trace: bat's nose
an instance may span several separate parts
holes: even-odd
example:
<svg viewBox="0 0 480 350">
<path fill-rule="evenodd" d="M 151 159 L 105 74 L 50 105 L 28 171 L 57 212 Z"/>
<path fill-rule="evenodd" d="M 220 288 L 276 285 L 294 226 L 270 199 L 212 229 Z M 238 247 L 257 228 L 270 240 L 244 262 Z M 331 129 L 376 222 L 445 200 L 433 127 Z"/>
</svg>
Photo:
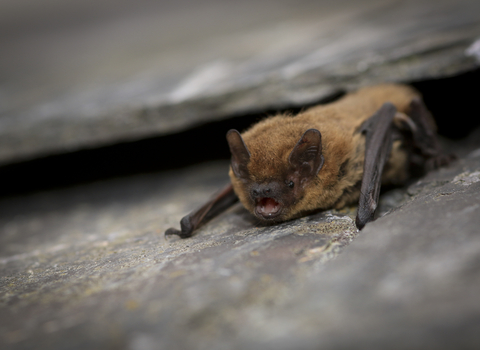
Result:
<svg viewBox="0 0 480 350">
<path fill-rule="evenodd" d="M 251 189 L 251 195 L 253 199 L 268 197 L 276 197 L 275 192 L 276 194 L 276 184 L 271 182 L 270 183 L 260 184 L 255 184 Z"/>
<path fill-rule="evenodd" d="M 252 197 L 254 198 L 265 197 L 269 197 L 269 194 L 270 196 L 272 192 L 271 188 L 260 188 L 258 189 L 253 189 L 252 192 Z"/>
</svg>

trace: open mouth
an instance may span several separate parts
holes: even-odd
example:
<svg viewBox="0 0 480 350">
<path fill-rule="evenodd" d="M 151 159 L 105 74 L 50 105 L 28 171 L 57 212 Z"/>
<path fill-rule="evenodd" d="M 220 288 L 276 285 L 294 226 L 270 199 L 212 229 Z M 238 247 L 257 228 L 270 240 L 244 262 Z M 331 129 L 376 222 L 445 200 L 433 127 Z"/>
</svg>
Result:
<svg viewBox="0 0 480 350">
<path fill-rule="evenodd" d="M 261 215 L 264 219 L 272 219 L 279 215 L 281 211 L 282 206 L 279 202 L 275 201 L 273 198 L 266 197 L 262 197 L 264 198 L 258 198 L 256 202 L 256 207 L 255 209 L 257 214 Z"/>
</svg>

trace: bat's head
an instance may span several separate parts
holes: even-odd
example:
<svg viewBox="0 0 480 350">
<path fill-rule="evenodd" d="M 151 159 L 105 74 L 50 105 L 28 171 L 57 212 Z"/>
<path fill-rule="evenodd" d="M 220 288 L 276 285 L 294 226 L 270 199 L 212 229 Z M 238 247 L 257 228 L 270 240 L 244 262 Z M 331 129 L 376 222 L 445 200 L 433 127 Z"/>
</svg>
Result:
<svg viewBox="0 0 480 350">
<path fill-rule="evenodd" d="M 272 150 L 271 154 L 265 149 L 268 145 L 260 145 L 261 152 L 255 149 L 251 150 L 262 155 L 251 154 L 238 130 L 230 130 L 227 134 L 227 140 L 232 154 L 231 167 L 233 174 L 232 181 L 235 191 L 246 208 L 262 221 L 278 222 L 290 219 L 299 213 L 301 206 L 300 202 L 304 196 L 306 187 L 315 179 L 324 162 L 322 152 L 321 133 L 315 129 L 308 129 L 300 138 L 296 144 L 289 145 L 285 160 L 280 156 L 278 150 Z"/>
</svg>

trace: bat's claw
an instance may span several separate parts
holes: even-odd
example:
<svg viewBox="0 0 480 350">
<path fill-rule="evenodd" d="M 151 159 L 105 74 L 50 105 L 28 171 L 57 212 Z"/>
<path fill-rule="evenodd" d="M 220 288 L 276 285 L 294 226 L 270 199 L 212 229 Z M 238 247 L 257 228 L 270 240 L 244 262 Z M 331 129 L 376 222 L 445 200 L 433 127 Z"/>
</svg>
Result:
<svg viewBox="0 0 480 350">
<path fill-rule="evenodd" d="M 182 233 L 181 231 L 174 228 L 170 228 L 165 231 L 165 238 L 171 238 L 173 236 L 177 236 L 181 238 L 183 238 L 185 237 L 182 237 Z"/>
<path fill-rule="evenodd" d="M 355 222 L 356 226 L 358 230 L 362 230 L 364 227 L 366 223 L 364 222 L 357 216 Z"/>
<path fill-rule="evenodd" d="M 179 230 L 174 228 L 170 228 L 165 231 L 165 238 L 169 238 L 173 236 L 177 236 L 183 239 L 188 238 L 192 236 L 193 229 L 191 225 L 189 225 L 190 221 L 188 216 L 184 218 L 183 218 L 181 222 L 181 230 Z"/>
</svg>

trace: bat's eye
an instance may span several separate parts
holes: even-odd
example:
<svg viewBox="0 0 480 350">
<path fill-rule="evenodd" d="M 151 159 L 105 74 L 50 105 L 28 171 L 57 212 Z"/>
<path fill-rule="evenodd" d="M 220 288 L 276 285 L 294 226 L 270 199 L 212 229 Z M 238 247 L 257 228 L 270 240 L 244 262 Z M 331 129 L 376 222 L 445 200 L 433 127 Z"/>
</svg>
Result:
<svg viewBox="0 0 480 350">
<path fill-rule="evenodd" d="M 293 188 L 294 186 L 294 182 L 292 181 L 288 181 L 290 182 L 286 182 L 286 183 L 289 188 Z"/>
</svg>

